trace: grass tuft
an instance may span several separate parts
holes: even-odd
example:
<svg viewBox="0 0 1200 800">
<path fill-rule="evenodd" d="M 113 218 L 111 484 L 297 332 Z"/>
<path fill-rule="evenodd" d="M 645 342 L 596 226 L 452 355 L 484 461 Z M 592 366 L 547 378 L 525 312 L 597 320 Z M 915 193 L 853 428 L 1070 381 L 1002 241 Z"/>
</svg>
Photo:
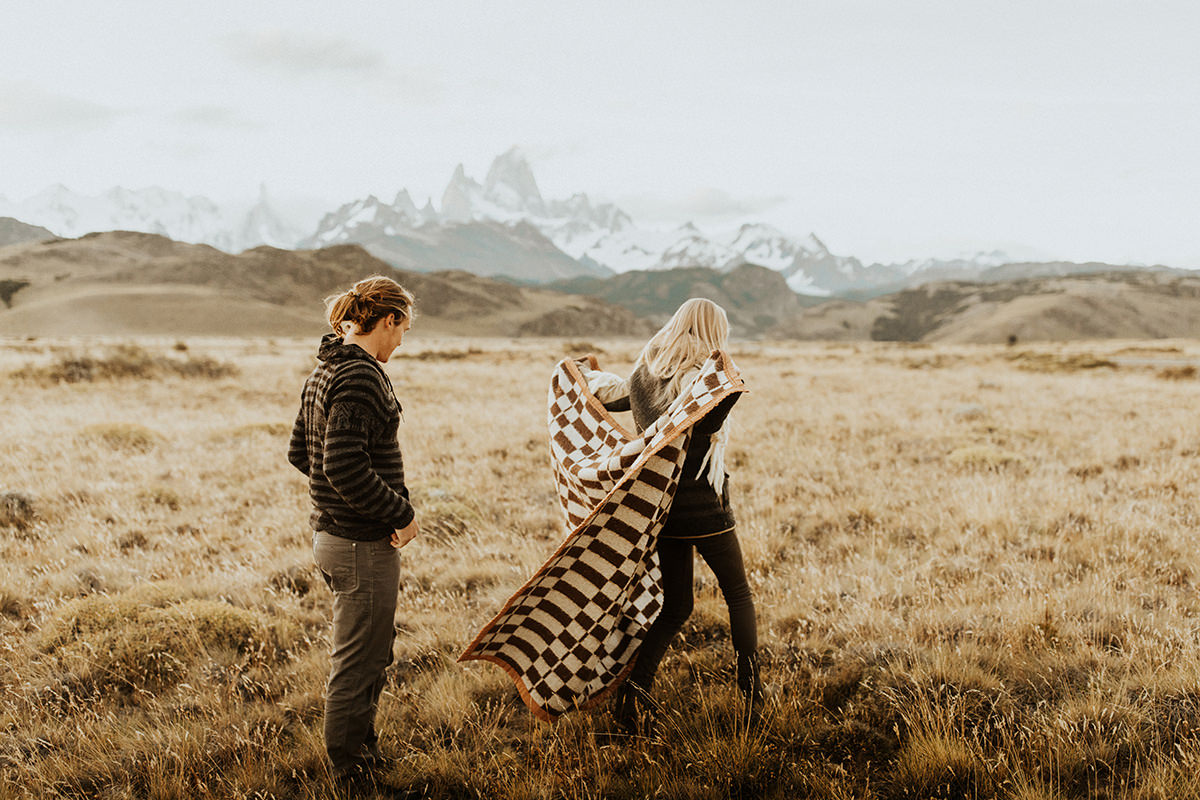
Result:
<svg viewBox="0 0 1200 800">
<path fill-rule="evenodd" d="M 237 654 L 243 663 L 268 664 L 284 660 L 298 640 L 298 630 L 289 622 L 269 618 L 262 613 L 217 601 L 195 599 L 168 601 L 172 594 L 170 587 L 159 587 L 110 596 L 92 596 L 64 603 L 41 628 L 40 651 L 70 673 L 74 684 L 98 694 L 162 691 L 181 682 L 194 664 Z"/>
<path fill-rule="evenodd" d="M 80 432 L 81 439 L 99 443 L 111 449 L 144 453 L 152 450 L 163 441 L 162 435 L 147 427 L 136 423 L 103 423 L 85 426 Z"/>
<path fill-rule="evenodd" d="M 994 796 L 994 789 L 984 764 L 971 746 L 961 738 L 946 734 L 918 732 L 903 743 L 890 778 L 889 796 L 899 798 L 944 798 L 948 800 L 963 798 L 980 798 Z"/>
<path fill-rule="evenodd" d="M 1010 466 L 1019 466 L 1025 463 L 1024 457 L 1019 454 L 988 444 L 982 444 L 958 448 L 949 454 L 948 459 L 950 463 L 970 468 L 995 470 Z"/>
</svg>

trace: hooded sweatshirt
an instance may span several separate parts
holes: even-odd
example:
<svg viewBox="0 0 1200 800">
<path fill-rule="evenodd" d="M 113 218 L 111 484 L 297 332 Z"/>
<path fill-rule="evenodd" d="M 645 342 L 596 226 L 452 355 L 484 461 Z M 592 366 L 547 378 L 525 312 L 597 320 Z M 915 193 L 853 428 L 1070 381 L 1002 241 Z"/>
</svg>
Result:
<svg viewBox="0 0 1200 800">
<path fill-rule="evenodd" d="M 677 488 L 660 536 L 664 538 L 690 539 L 710 536 L 733 529 L 736 524 L 730 505 L 727 477 L 724 471 L 724 425 L 731 408 L 741 395 L 733 393 L 694 425 Z M 668 380 L 656 378 L 644 365 L 638 365 L 626 381 L 615 375 L 594 370 L 584 371 L 590 389 L 609 411 L 632 411 L 638 431 L 643 431 L 668 410 L 673 400 L 667 393 Z M 681 381 L 681 389 L 688 387 L 700 373 L 698 369 Z"/>
<path fill-rule="evenodd" d="M 377 360 L 358 345 L 346 345 L 336 333 L 323 336 L 317 355 L 319 363 L 307 379 L 301 394 L 301 405 L 292 432 L 288 455 L 289 461 L 308 478 L 313 510 L 309 520 L 313 529 L 360 541 L 378 540 L 407 525 L 415 518 L 404 481 L 404 466 L 397 438 L 401 410 L 389 379 Z"/>
</svg>

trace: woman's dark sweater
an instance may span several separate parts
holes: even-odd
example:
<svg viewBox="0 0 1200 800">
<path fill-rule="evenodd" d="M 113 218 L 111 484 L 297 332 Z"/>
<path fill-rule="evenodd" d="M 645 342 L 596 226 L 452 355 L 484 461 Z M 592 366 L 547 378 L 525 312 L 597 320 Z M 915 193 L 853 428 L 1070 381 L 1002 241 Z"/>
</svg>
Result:
<svg viewBox="0 0 1200 800">
<path fill-rule="evenodd" d="M 729 502 L 727 476 L 722 494 L 718 495 L 706 476 L 709 465 L 705 465 L 705 474 L 700 474 L 700 468 L 709 449 L 711 435 L 720 429 L 740 394 L 734 393 L 694 424 L 678 486 L 660 536 L 671 538 L 693 538 L 716 534 L 734 528 L 735 521 Z M 643 365 L 639 365 L 628 378 L 628 409 L 632 411 L 637 429 L 641 432 L 666 412 L 674 398 L 656 401 L 665 394 L 663 390 L 667 381 L 656 378 Z M 625 410 L 616 404 L 610 404 L 611 410 Z"/>
<path fill-rule="evenodd" d="M 302 390 L 301 405 L 291 436 L 288 460 L 308 477 L 313 509 L 310 519 L 311 528 L 358 541 L 371 541 L 390 536 L 393 530 L 407 526 L 415 518 L 404 479 L 403 462 L 397 439 L 400 409 L 388 378 L 375 358 L 357 345 L 345 345 L 337 334 L 323 336 L 318 353 L 319 363 L 307 379 Z"/>
</svg>

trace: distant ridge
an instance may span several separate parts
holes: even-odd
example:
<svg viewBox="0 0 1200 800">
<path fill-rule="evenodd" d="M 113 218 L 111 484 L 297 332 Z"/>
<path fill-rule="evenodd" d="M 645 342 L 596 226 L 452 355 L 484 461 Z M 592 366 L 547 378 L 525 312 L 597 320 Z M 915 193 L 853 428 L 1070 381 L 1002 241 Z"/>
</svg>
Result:
<svg viewBox="0 0 1200 800">
<path fill-rule="evenodd" d="M 804 307 L 822 301 L 812 298 L 804 298 L 792 292 L 782 274 L 772 269 L 750 264 L 744 264 L 727 272 L 705 267 L 682 267 L 668 270 L 630 271 L 607 278 L 580 278 L 551 284 L 549 288 L 570 293 L 591 295 L 660 324 L 666 321 L 685 300 L 694 297 L 705 297 L 721 305 L 727 311 L 734 336 L 756 338 L 774 326 L 797 315 Z"/>
<path fill-rule="evenodd" d="M 465 221 L 442 224 L 427 223 L 414 228 L 393 225 L 377 226 L 361 223 L 355 227 L 353 235 L 338 236 L 331 240 L 360 244 L 375 256 L 399 269 L 420 272 L 459 270 L 487 277 L 505 277 L 524 282 L 543 283 L 584 275 L 608 275 L 611 271 L 572 258 L 558 248 L 536 228 L 525 222 L 506 224 L 493 221 Z M 324 246 L 319 238 L 304 241 L 305 246 Z"/>
</svg>

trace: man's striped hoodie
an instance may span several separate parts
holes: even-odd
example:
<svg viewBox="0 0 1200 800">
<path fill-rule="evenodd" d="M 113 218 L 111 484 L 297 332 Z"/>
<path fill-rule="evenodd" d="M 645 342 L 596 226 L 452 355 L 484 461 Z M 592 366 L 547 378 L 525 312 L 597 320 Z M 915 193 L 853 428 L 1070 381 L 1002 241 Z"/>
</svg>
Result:
<svg viewBox="0 0 1200 800">
<path fill-rule="evenodd" d="M 310 495 L 314 506 L 310 519 L 312 529 L 360 541 L 376 540 L 389 536 L 393 530 L 407 526 L 415 516 L 404 481 L 403 461 L 397 439 L 401 410 L 389 379 L 377 360 L 358 345 L 345 345 L 337 334 L 325 334 L 317 354 L 319 363 L 307 379 L 302 390 L 301 405 L 291 436 L 288 457 L 290 462 L 309 478 Z"/>
</svg>

